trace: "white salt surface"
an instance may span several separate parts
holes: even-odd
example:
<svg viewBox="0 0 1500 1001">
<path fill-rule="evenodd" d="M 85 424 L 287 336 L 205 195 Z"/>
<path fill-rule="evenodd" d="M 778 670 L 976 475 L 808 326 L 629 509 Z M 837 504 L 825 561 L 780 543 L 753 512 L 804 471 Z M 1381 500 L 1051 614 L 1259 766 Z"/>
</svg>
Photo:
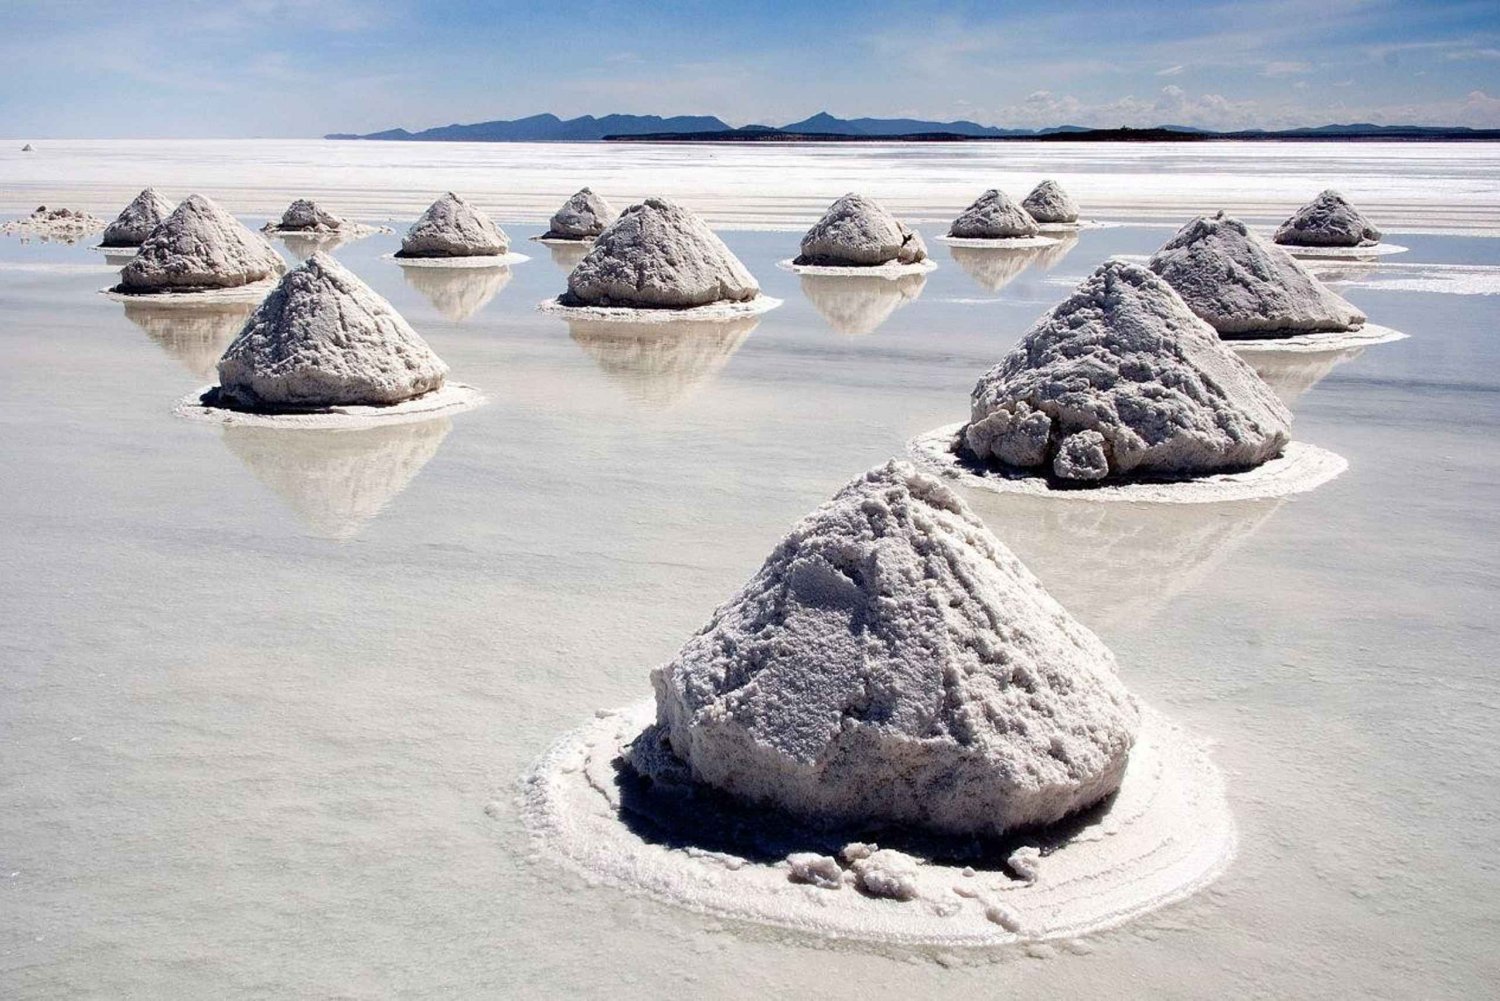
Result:
<svg viewBox="0 0 1500 1001">
<path fill-rule="evenodd" d="M 1500 295 L 1500 267 L 1463 265 L 1403 265 L 1387 265 L 1357 277 L 1342 279 L 1335 277 L 1327 280 L 1341 289 L 1364 289 L 1405 292 L 1435 293 L 1454 295 Z"/>
<path fill-rule="evenodd" d="M 741 302 L 722 301 L 701 306 L 679 309 L 656 309 L 625 307 L 573 306 L 565 305 L 556 298 L 544 300 L 536 306 L 541 312 L 568 317 L 596 320 L 613 320 L 638 323 L 662 323 L 725 320 L 758 315 L 782 305 L 783 300 L 768 296 L 763 293 L 750 300 Z"/>
<path fill-rule="evenodd" d="M 958 457 L 954 450 L 963 423 L 948 425 L 915 437 L 908 444 L 908 453 L 922 468 L 950 479 L 958 486 L 1000 493 L 1017 493 L 1080 501 L 1203 504 L 1281 497 L 1309 491 L 1337 477 L 1348 468 L 1347 460 L 1320 447 L 1297 441 L 1287 444 L 1281 456 L 1245 472 L 1208 475 L 1184 481 L 1142 481 L 1083 488 L 1054 486 L 1042 475 L 1017 476 L 989 470 L 977 471 Z"/>
<path fill-rule="evenodd" d="M 176 415 L 193 421 L 239 426 L 290 429 L 329 430 L 370 428 L 431 420 L 473 409 L 486 402 L 484 395 L 476 387 L 449 381 L 440 389 L 400 403 L 386 406 L 339 406 L 293 413 L 266 413 L 205 405 L 204 396 L 214 390 L 216 386 L 207 386 L 179 401 L 173 411 Z"/>
<path fill-rule="evenodd" d="M 187 305 L 207 303 L 258 302 L 277 286 L 278 276 L 243 285 L 224 288 L 207 288 L 183 292 L 124 293 L 117 291 L 115 286 L 98 290 L 106 297 L 118 302 L 137 302 L 168 306 L 177 303 Z"/>
<path fill-rule="evenodd" d="M 937 263 L 929 258 L 925 258 L 919 261 L 904 264 L 894 261 L 868 266 L 844 266 L 797 264 L 795 259 L 785 259 L 777 262 L 778 267 L 798 274 L 837 277 L 873 276 L 893 279 L 905 276 L 924 274 L 937 268 Z"/>
<path fill-rule="evenodd" d="M 528 255 L 512 252 L 499 255 L 482 255 L 447 257 L 401 257 L 393 253 L 383 255 L 383 259 L 392 260 L 404 267 L 444 269 L 470 269 L 502 267 L 522 263 L 531 259 Z"/>
<path fill-rule="evenodd" d="M 1060 242 L 1057 238 L 1048 236 L 1039 236 L 989 239 L 985 238 L 967 238 L 943 235 L 935 237 L 935 241 L 953 246 L 990 249 L 1046 247 Z M 1052 232 L 1061 233 L 1074 231 L 1059 228 Z"/>
<path fill-rule="evenodd" d="M 1121 789 L 1105 810 L 1090 814 L 1036 862 L 1036 879 L 1013 878 L 995 865 L 977 860 L 919 864 L 902 872 L 906 900 L 882 899 L 849 885 L 836 889 L 794 881 L 785 857 L 804 833 L 764 824 L 755 847 L 773 857 L 753 858 L 717 844 L 694 844 L 695 829 L 629 792 L 615 766 L 624 747 L 655 718 L 654 702 L 647 701 L 596 718 L 558 741 L 522 779 L 521 812 L 529 832 L 548 857 L 587 878 L 706 914 L 782 927 L 825 938 L 911 945 L 980 946 L 1069 938 L 1122 924 L 1201 890 L 1219 877 L 1234 855 L 1237 837 L 1222 779 L 1201 742 L 1147 706 Z M 865 862 L 878 861 L 885 851 L 875 851 Z"/>
</svg>

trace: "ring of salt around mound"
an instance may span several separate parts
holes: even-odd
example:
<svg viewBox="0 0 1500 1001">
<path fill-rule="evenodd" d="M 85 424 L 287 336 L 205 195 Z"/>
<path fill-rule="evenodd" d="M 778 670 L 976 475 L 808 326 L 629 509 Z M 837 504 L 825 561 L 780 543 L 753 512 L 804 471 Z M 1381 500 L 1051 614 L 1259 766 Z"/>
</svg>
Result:
<svg viewBox="0 0 1500 1001">
<path fill-rule="evenodd" d="M 572 238 L 541 235 L 534 235 L 527 239 L 546 245 L 567 246 L 589 246 L 595 242 L 596 237 L 591 236 Z"/>
<path fill-rule="evenodd" d="M 122 258 L 135 256 L 140 250 L 139 246 L 110 246 L 109 245 L 92 245 L 88 249 L 110 256 L 117 256 Z"/>
<path fill-rule="evenodd" d="M 650 799 L 632 794 L 619 764 L 623 748 L 656 718 L 649 699 L 616 713 L 604 714 L 560 739 L 521 780 L 522 819 L 542 852 L 580 875 L 698 912 L 848 940 L 909 945 L 985 946 L 1070 937 L 1113 927 L 1187 897 L 1215 881 L 1235 855 L 1237 835 L 1222 778 L 1203 743 L 1155 711 L 1142 705 L 1141 726 L 1121 787 L 1109 803 L 1017 843 L 1043 846 L 1033 882 L 1009 876 L 994 860 L 971 859 L 975 872 L 966 877 L 964 860 L 929 863 L 916 867 L 917 898 L 903 902 L 869 897 L 848 885 L 831 889 L 791 882 L 785 854 L 834 845 L 778 816 L 756 815 L 753 858 L 742 857 L 713 836 L 711 809 L 652 813 Z"/>
<path fill-rule="evenodd" d="M 1332 331 L 1307 333 L 1283 338 L 1222 338 L 1224 344 L 1234 350 L 1244 352 L 1315 352 L 1352 349 L 1407 339 L 1409 335 L 1391 328 L 1368 323 L 1352 331 Z"/>
<path fill-rule="evenodd" d="M 627 321 L 635 323 L 667 323 L 681 321 L 711 321 L 758 315 L 782 305 L 783 300 L 761 294 L 748 301 L 720 301 L 699 306 L 679 309 L 592 306 L 569 306 L 554 298 L 539 303 L 537 308 L 545 313 L 574 318 L 611 321 Z"/>
<path fill-rule="evenodd" d="M 347 223 L 336 229 L 309 229 L 286 228 L 270 225 L 263 226 L 259 231 L 267 236 L 286 237 L 301 237 L 309 239 L 333 238 L 358 239 L 381 233 L 393 233 L 390 227 L 369 225 L 358 223 Z"/>
<path fill-rule="evenodd" d="M 511 252 L 501 255 L 486 255 L 443 257 L 400 257 L 393 252 L 382 256 L 386 259 L 392 260 L 404 267 L 443 268 L 455 269 L 460 268 L 491 268 L 522 263 L 532 259 L 527 255 Z"/>
<path fill-rule="evenodd" d="M 1274 244 L 1294 257 L 1303 258 L 1363 259 L 1407 252 L 1409 247 L 1383 242 L 1367 246 L 1304 246 L 1281 244 Z"/>
<path fill-rule="evenodd" d="M 1088 229 L 1113 228 L 1123 224 L 1096 220 L 1080 220 L 1070 223 L 1051 223 L 1037 222 L 1037 228 L 1041 234 L 1069 234 Z"/>
<path fill-rule="evenodd" d="M 219 302 L 260 302 L 276 287 L 281 276 L 275 275 L 262 280 L 238 286 L 222 288 L 208 288 L 192 291 L 179 291 L 148 293 L 120 293 L 112 286 L 99 291 L 107 297 L 115 301 L 125 303 L 146 303 L 165 306 L 180 304 L 185 305 Z"/>
<path fill-rule="evenodd" d="M 865 266 L 803 265 L 795 263 L 795 259 L 787 259 L 778 262 L 778 267 L 798 274 L 837 277 L 873 276 L 893 279 L 909 275 L 924 274 L 935 270 L 939 265 L 929 257 L 922 260 L 910 263 L 891 261 L 878 265 Z"/>
<path fill-rule="evenodd" d="M 302 411 L 270 412 L 243 410 L 205 404 L 202 398 L 217 387 L 208 386 L 182 399 L 173 410 L 176 415 L 199 422 L 244 426 L 310 430 L 353 429 L 420 422 L 472 409 L 484 403 L 485 398 L 480 390 L 468 384 L 449 382 L 440 388 L 418 397 L 387 406 L 349 405 Z"/>
<path fill-rule="evenodd" d="M 970 238 L 942 235 L 934 238 L 939 242 L 956 247 L 989 248 L 1021 248 L 1050 246 L 1060 242 L 1056 237 L 1042 236 L 1003 238 Z"/>
<path fill-rule="evenodd" d="M 920 467 L 964 486 L 996 493 L 1015 493 L 1094 502 L 1211 503 L 1272 498 L 1310 491 L 1340 475 L 1349 466 L 1346 459 L 1318 446 L 1295 441 L 1288 444 L 1280 456 L 1250 470 L 1234 473 L 1217 473 L 1182 480 L 1144 479 L 1088 487 L 1056 486 L 1044 475 L 1005 472 L 979 468 L 959 456 L 955 450 L 964 423 L 944 426 L 911 439 L 907 452 Z"/>
</svg>

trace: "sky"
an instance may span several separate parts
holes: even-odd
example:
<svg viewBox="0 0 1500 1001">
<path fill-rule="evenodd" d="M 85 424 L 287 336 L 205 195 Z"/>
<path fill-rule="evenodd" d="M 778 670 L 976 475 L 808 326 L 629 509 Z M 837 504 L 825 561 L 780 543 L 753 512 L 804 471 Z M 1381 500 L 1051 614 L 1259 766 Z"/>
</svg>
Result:
<svg viewBox="0 0 1500 1001">
<path fill-rule="evenodd" d="M 732 124 L 785 124 L 824 109 L 837 115 L 970 120 L 1009 127 L 1186 125 L 1220 129 L 1362 122 L 1500 127 L 1500 0 L 1234 0 L 1184 3 L 1125 0 L 1052 0 L 1042 3 L 857 0 L 616 3 L 490 0 L 218 0 L 0 0 L 0 132 L 12 137 L 298 137 L 511 118 L 549 111 L 565 117 L 606 113 L 715 114 Z"/>
</svg>

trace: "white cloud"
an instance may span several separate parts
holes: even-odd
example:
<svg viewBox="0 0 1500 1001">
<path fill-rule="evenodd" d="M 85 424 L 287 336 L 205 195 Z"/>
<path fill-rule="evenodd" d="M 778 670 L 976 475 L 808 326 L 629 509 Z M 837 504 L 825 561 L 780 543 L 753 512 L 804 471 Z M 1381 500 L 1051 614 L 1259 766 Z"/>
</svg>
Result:
<svg viewBox="0 0 1500 1001">
<path fill-rule="evenodd" d="M 1156 72 L 1155 76 L 1162 77 L 1170 77 L 1180 75 L 1185 69 L 1184 64 L 1179 64 L 1170 66 Z"/>
</svg>

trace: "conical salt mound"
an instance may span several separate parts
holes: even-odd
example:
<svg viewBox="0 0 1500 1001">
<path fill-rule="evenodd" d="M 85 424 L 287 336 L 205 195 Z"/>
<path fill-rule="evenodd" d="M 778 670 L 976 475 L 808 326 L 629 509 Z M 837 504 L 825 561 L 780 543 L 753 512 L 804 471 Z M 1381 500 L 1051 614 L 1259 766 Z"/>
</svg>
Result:
<svg viewBox="0 0 1500 1001">
<path fill-rule="evenodd" d="M 1113 657 L 1099 639 L 1072 618 L 950 489 L 905 463 L 892 461 L 857 478 L 793 527 L 756 574 L 671 661 L 653 672 L 658 724 L 638 741 L 657 741 L 689 767 L 694 778 L 749 802 L 771 805 L 821 824 L 892 823 L 949 834 L 993 836 L 1017 827 L 1050 823 L 1102 800 L 1121 785 L 1139 713 L 1117 676 Z M 637 747 L 636 761 L 651 761 L 651 746 Z"/>
<path fill-rule="evenodd" d="M 1005 193 L 996 189 L 989 189 L 977 199 L 952 223 L 948 236 L 969 239 L 1006 239 L 1034 237 L 1040 232 L 1036 223 L 1024 210 L 1011 201 Z"/>
<path fill-rule="evenodd" d="M 1383 234 L 1335 190 L 1329 189 L 1322 192 L 1316 199 L 1304 206 L 1278 228 L 1274 236 L 1274 243 L 1288 246 L 1339 247 L 1369 246 L 1378 244 Z"/>
<path fill-rule="evenodd" d="M 136 256 L 122 270 L 118 292 L 129 293 L 185 292 L 237 287 L 266 279 L 285 271 L 284 261 L 259 234 L 252 233 L 210 199 L 192 193 L 149 233 Z"/>
<path fill-rule="evenodd" d="M 606 199 L 585 187 L 573 195 L 551 218 L 548 231 L 544 234 L 543 239 L 558 239 L 581 240 L 597 237 L 616 217 L 616 213 Z"/>
<path fill-rule="evenodd" d="M 148 187 L 139 193 L 132 201 L 104 231 L 101 241 L 103 247 L 139 247 L 155 227 L 172 213 L 174 206 L 170 201 Z"/>
<path fill-rule="evenodd" d="M 410 228 L 404 238 L 397 257 L 436 258 L 453 257 L 498 256 L 506 254 L 509 248 L 509 238 L 485 214 L 452 192 L 448 192 L 434 202 Z"/>
<path fill-rule="evenodd" d="M 1039 183 L 1023 200 L 1021 207 L 1031 218 L 1040 223 L 1076 223 L 1080 214 L 1077 205 L 1065 190 L 1055 181 L 1048 179 Z"/>
<path fill-rule="evenodd" d="M 1367 318 L 1352 305 L 1326 287 L 1284 251 L 1256 236 L 1241 222 L 1220 212 L 1212 217 L 1199 217 L 1184 227 L 1150 259 L 1148 266 L 1175 289 L 1189 307 L 1224 337 L 1284 336 L 1321 331 L 1348 331 L 1362 326 Z"/>
<path fill-rule="evenodd" d="M 878 266 L 891 263 L 910 264 L 927 259 L 927 253 L 922 238 L 875 201 L 851 192 L 837 199 L 803 237 L 795 264 L 822 266 Z"/>
<path fill-rule="evenodd" d="M 568 276 L 568 291 L 562 300 L 566 305 L 644 308 L 689 308 L 721 302 L 746 302 L 759 296 L 759 284 L 739 260 L 697 214 L 686 208 L 661 198 L 650 198 L 625 210 L 596 240 L 593 248 Z"/>
<path fill-rule="evenodd" d="M 324 209 L 309 199 L 297 199 L 289 205 L 275 228 L 285 231 L 308 232 L 334 232 L 347 227 L 347 220 Z"/>
<path fill-rule="evenodd" d="M 963 435 L 971 456 L 1015 469 L 1047 473 L 1065 480 L 1090 481 L 1135 475 L 1185 477 L 1254 467 L 1278 455 L 1289 440 L 1291 416 L 1270 388 L 1193 313 L 1165 282 L 1140 265 L 1109 260 L 1080 285 L 1070 297 L 1045 314 L 1003 361 L 980 379 L 971 396 L 971 421 Z"/>
<path fill-rule="evenodd" d="M 303 264 L 287 274 L 255 312 L 219 362 L 218 399 L 230 405 L 259 410 L 302 410 L 339 406 L 396 404 L 442 387 L 448 370 L 427 344 L 388 303 L 328 254 L 315 253 Z"/>
</svg>

